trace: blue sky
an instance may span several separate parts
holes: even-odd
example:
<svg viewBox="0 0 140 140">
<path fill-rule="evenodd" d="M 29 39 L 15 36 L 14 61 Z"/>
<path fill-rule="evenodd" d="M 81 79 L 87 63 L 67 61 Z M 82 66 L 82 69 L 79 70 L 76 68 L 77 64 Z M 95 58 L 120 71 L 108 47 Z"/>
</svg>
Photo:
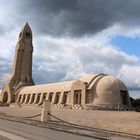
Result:
<svg viewBox="0 0 140 140">
<path fill-rule="evenodd" d="M 131 55 L 135 55 L 139 57 L 140 57 L 140 37 L 132 37 L 134 38 L 130 37 L 120 36 L 116 36 L 112 38 L 111 43 L 112 45 L 116 46 L 122 50 L 123 51 Z"/>
<path fill-rule="evenodd" d="M 33 79 L 35 79 L 36 84 L 48 83 L 66 80 L 78 79 L 85 74 L 105 73 L 108 74 L 113 75 L 122 80 L 128 88 L 131 96 L 135 98 L 140 98 L 140 45 L 140 20 L 139 16 L 140 10 L 140 1 L 136 0 L 107 0 L 109 1 L 101 0 L 72 0 L 68 1 L 64 0 L 26 0 L 22 1 L 16 0 L 8 1 L 10 0 L 1 0 L 0 3 L 0 72 L 0 89 L 3 85 L 5 83 L 11 72 L 13 62 L 15 47 L 20 31 L 26 22 L 28 22 L 32 29 L 33 33 L 33 43 L 34 47 L 33 60 Z"/>
</svg>

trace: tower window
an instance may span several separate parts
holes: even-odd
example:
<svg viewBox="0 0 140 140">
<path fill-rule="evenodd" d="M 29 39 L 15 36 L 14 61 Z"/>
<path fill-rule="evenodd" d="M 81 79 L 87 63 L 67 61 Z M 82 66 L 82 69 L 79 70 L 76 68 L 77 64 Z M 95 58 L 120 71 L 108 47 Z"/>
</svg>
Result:
<svg viewBox="0 0 140 140">
<path fill-rule="evenodd" d="M 26 37 L 29 38 L 30 37 L 30 33 L 26 32 Z"/>
<path fill-rule="evenodd" d="M 25 77 L 25 82 L 29 81 L 28 80 L 26 76 Z"/>
<path fill-rule="evenodd" d="M 21 32 L 19 36 L 20 38 L 21 36 Z"/>
</svg>

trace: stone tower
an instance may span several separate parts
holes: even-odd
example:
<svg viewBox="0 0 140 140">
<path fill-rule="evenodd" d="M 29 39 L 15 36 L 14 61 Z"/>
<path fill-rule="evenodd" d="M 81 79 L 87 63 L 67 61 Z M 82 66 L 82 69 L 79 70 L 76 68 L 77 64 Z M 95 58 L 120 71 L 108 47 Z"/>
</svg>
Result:
<svg viewBox="0 0 140 140">
<path fill-rule="evenodd" d="M 34 82 L 32 78 L 32 55 L 33 51 L 32 38 L 32 33 L 31 29 L 28 24 L 27 22 L 21 31 L 19 35 L 18 41 L 16 46 L 14 62 L 13 68 L 11 76 L 7 82 L 4 86 L 2 92 L 2 98 L 3 102 L 8 103 L 14 102 L 14 99 L 15 101 L 17 91 L 23 87 L 24 86 L 29 86 L 34 85 Z"/>
</svg>

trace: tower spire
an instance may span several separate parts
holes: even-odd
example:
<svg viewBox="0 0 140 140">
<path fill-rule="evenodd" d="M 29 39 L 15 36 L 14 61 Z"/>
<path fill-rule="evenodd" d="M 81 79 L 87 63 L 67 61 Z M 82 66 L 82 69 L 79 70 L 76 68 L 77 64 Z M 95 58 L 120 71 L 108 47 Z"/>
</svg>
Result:
<svg viewBox="0 0 140 140">
<path fill-rule="evenodd" d="M 19 38 L 16 47 L 15 54 L 14 63 L 12 71 L 12 75 L 10 79 L 7 82 L 4 87 L 2 91 L 3 96 L 3 100 L 4 100 L 4 96 L 6 93 L 8 97 L 9 95 L 9 98 L 5 99 L 4 103 L 5 102 L 9 102 L 9 103 L 13 101 L 14 100 L 13 97 L 14 95 L 12 94 L 17 92 L 21 87 L 26 86 L 34 85 L 34 82 L 32 78 L 32 55 L 33 51 L 32 38 L 32 32 L 30 27 L 28 23 L 26 23 L 22 29 L 19 35 Z"/>
</svg>

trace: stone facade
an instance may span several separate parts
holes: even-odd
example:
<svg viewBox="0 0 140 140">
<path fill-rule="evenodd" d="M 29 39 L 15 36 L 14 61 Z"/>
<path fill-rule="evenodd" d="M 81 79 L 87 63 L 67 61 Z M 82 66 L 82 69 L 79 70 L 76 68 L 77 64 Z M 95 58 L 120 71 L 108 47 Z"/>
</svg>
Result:
<svg viewBox="0 0 140 140">
<path fill-rule="evenodd" d="M 118 110 L 116 109 L 123 110 L 130 110 L 132 109 L 127 88 L 122 81 L 112 76 L 103 74 L 87 75 L 83 76 L 78 80 L 62 82 L 54 83 L 50 84 L 38 85 L 35 86 L 32 78 L 32 54 L 33 50 L 32 39 L 32 32 L 27 22 L 23 28 L 20 33 L 18 42 L 16 47 L 14 63 L 12 74 L 10 78 L 4 86 L 2 90 L 2 101 L 6 103 L 15 103 L 18 105 L 33 105 L 42 106 L 44 99 L 49 100 L 53 107 L 57 107 L 59 108 L 63 107 L 77 109 L 105 109 Z"/>
<path fill-rule="evenodd" d="M 17 91 L 24 86 L 34 85 L 34 83 L 32 79 L 32 54 L 33 50 L 32 39 L 32 32 L 27 22 L 26 24 L 21 31 L 19 35 L 19 38 L 16 46 L 14 62 L 13 68 L 11 76 L 7 82 L 4 86 L 2 90 L 2 98 L 3 102 L 7 102 L 10 103 L 15 101 L 15 96 Z"/>
</svg>

